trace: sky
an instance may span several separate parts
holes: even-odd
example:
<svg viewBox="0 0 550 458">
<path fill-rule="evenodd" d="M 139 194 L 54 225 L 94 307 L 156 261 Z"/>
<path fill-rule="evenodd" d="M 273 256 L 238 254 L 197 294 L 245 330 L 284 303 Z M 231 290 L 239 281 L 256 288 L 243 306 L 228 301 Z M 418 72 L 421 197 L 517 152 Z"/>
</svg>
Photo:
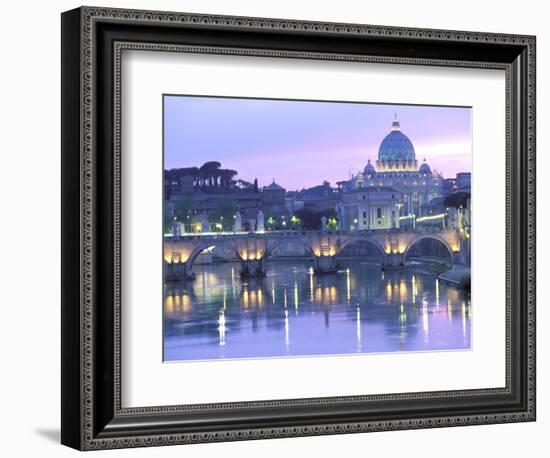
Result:
<svg viewBox="0 0 550 458">
<path fill-rule="evenodd" d="M 369 158 L 374 166 L 380 144 L 389 131 L 396 114 L 402 131 L 413 143 L 419 165 L 425 159 L 432 169 L 442 172 L 445 178 L 454 177 L 457 172 L 471 171 L 471 108 L 358 103 L 278 100 L 164 95 L 164 169 L 199 166 L 208 161 L 219 161 L 223 168 L 237 170 L 238 178 L 251 182 L 257 177 L 260 187 L 270 184 L 273 180 L 288 190 L 297 190 L 321 184 L 325 180 L 334 185 L 363 169 Z"/>
</svg>

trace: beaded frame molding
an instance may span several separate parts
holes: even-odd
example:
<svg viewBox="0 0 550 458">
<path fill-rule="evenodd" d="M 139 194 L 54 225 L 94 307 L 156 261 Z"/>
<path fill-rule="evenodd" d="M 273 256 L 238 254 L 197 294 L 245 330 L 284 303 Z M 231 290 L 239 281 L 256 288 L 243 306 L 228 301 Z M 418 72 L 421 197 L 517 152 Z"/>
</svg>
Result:
<svg viewBox="0 0 550 458">
<path fill-rule="evenodd" d="M 535 37 L 529 36 L 254 18 L 82 7 L 62 14 L 62 444 L 83 450 L 376 431 L 527 421 L 535 420 Z M 120 294 L 121 262 L 120 131 L 121 53 L 125 49 L 346 61 L 500 69 L 506 72 L 506 380 L 505 388 L 211 404 L 126 408 L 121 407 Z"/>
</svg>

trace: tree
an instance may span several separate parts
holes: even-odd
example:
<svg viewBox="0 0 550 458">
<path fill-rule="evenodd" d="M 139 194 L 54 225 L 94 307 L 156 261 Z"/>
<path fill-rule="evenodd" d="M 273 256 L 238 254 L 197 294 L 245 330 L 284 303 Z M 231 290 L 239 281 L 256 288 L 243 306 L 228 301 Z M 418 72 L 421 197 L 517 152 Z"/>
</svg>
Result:
<svg viewBox="0 0 550 458">
<path fill-rule="evenodd" d="M 196 203 L 194 199 L 189 197 L 174 202 L 174 215 L 177 220 L 184 223 L 186 227 L 186 230 L 189 230 L 196 206 Z"/>
<path fill-rule="evenodd" d="M 205 163 L 199 168 L 199 172 L 204 174 L 208 176 L 210 174 L 211 174 L 216 171 L 221 167 L 221 163 L 217 161 L 210 161 Z"/>
<path fill-rule="evenodd" d="M 227 169 L 219 169 L 218 172 L 221 181 L 220 186 L 224 189 L 229 189 L 230 185 L 237 173 L 235 170 Z"/>
<path fill-rule="evenodd" d="M 296 211 L 294 216 L 300 219 L 302 225 L 304 229 L 311 230 L 317 230 L 321 229 L 321 219 L 323 216 L 327 218 L 329 228 L 336 227 L 337 223 L 337 215 L 335 209 L 328 209 L 321 211 L 315 211 L 308 208 L 304 208 Z"/>
<path fill-rule="evenodd" d="M 456 192 L 445 197 L 444 202 L 445 207 L 455 207 L 453 208 L 465 207 L 467 206 L 467 202 L 471 195 L 467 192 Z"/>
<path fill-rule="evenodd" d="M 216 161 L 210 161 L 203 164 L 199 169 L 199 176 L 202 182 L 203 189 L 207 189 L 212 187 L 217 184 L 217 177 L 219 174 L 219 170 L 221 166 L 221 163 Z"/>
<path fill-rule="evenodd" d="M 209 213 L 209 221 L 215 225 L 218 230 L 228 231 L 232 230 L 234 222 L 234 216 L 238 209 L 236 204 L 234 200 L 227 198 L 223 198 L 218 201 L 215 208 Z"/>
<path fill-rule="evenodd" d="M 294 215 L 290 218 L 291 228 L 294 229 L 300 229 L 302 226 L 302 221 L 298 216 Z"/>
<path fill-rule="evenodd" d="M 258 185 L 258 181 L 256 177 L 254 180 L 253 191 L 254 193 L 258 193 L 259 191 Z"/>
</svg>

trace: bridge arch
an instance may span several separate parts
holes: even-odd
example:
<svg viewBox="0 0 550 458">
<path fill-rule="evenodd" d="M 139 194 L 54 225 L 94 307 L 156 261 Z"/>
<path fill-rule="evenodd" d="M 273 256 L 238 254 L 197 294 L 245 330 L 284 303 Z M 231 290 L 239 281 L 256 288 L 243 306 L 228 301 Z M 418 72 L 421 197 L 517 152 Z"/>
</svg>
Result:
<svg viewBox="0 0 550 458">
<path fill-rule="evenodd" d="M 199 255 L 203 253 L 206 250 L 210 248 L 214 248 L 219 245 L 222 245 L 219 243 L 215 243 L 213 240 L 208 242 L 201 243 L 194 247 L 193 249 L 186 261 L 185 261 L 188 267 L 188 271 L 191 272 L 194 264 Z M 238 251 L 235 247 L 234 252 L 237 257 L 238 255 Z"/>
<path fill-rule="evenodd" d="M 354 237 L 350 237 L 345 239 L 341 244 L 336 254 L 337 257 L 345 248 L 356 243 L 360 243 L 361 242 L 366 243 L 376 248 L 379 253 L 384 264 L 386 263 L 387 258 L 387 254 L 384 248 L 379 241 L 370 237 L 360 236 L 356 236 Z"/>
<path fill-rule="evenodd" d="M 281 240 L 274 243 L 267 248 L 265 255 L 266 259 L 272 256 L 274 252 L 286 243 L 289 243 L 285 240 Z M 299 238 L 291 242 L 296 243 L 304 247 L 307 254 L 311 257 L 315 257 L 314 251 L 311 245 L 305 240 Z"/>
<path fill-rule="evenodd" d="M 424 240 L 434 240 L 440 243 L 446 250 L 449 255 L 449 259 L 451 263 L 453 263 L 455 254 L 452 248 L 446 239 L 440 236 L 433 234 L 422 234 L 417 236 L 410 240 L 403 254 L 403 263 L 407 259 L 410 250 L 416 245 L 420 242 Z"/>
</svg>

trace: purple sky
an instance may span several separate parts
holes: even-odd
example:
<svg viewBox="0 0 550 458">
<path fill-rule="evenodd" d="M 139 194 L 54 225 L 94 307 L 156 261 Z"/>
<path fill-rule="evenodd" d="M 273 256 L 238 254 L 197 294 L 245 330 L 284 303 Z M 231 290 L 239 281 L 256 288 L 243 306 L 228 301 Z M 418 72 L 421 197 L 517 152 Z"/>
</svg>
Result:
<svg viewBox="0 0 550 458">
<path fill-rule="evenodd" d="M 238 170 L 238 178 L 252 182 L 257 176 L 260 187 L 269 184 L 274 179 L 289 191 L 314 186 L 327 179 L 332 185 L 363 169 L 369 158 L 373 163 L 377 159 L 379 144 L 390 131 L 395 113 L 398 117 L 402 132 L 409 137 L 415 148 L 417 160 L 421 162 L 425 157 L 431 168 L 442 172 L 445 177 L 454 177 L 458 171 L 471 171 L 471 108 L 352 103 L 316 102 L 176 96 L 165 96 L 164 103 L 165 168 L 199 166 L 208 161 L 219 161 L 223 168 Z"/>
</svg>

